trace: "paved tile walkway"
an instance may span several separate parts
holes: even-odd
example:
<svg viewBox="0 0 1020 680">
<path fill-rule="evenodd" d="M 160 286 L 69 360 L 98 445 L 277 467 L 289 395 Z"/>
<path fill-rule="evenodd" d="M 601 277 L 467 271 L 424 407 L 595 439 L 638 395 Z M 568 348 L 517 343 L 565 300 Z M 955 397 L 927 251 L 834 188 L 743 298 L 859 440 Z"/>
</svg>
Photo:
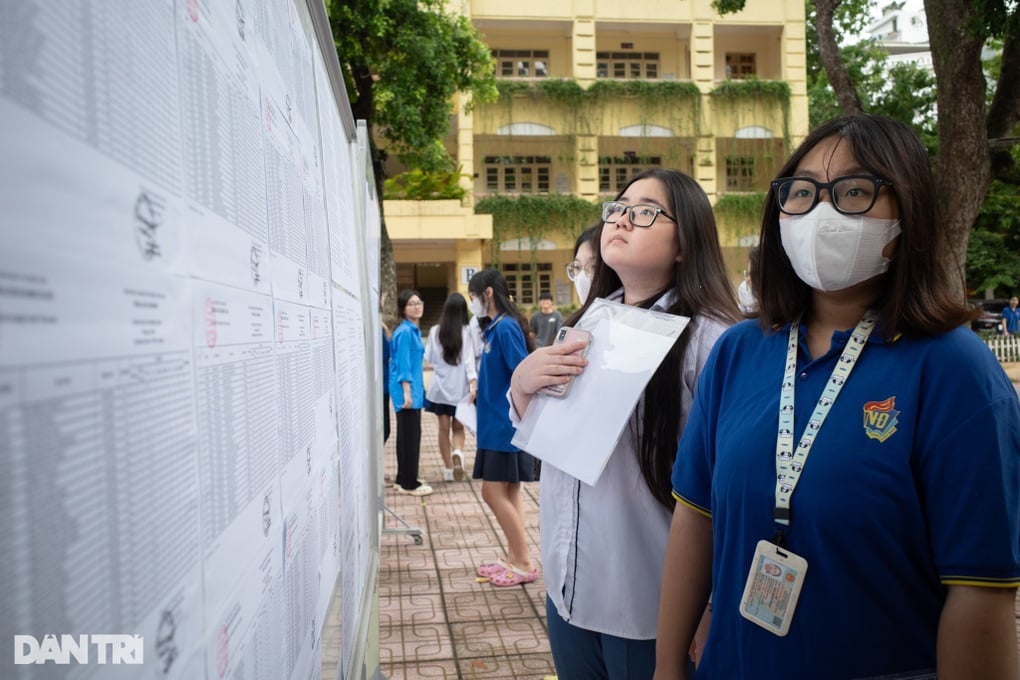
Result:
<svg viewBox="0 0 1020 680">
<path fill-rule="evenodd" d="M 443 482 L 437 435 L 437 416 L 423 411 L 420 474 L 436 491 L 424 499 L 399 494 L 389 485 L 384 492 L 385 504 L 409 525 L 422 529 L 422 545 L 417 545 L 409 534 L 388 532 L 404 526 L 387 513 L 380 549 L 379 598 L 379 641 L 381 672 L 391 680 L 418 678 L 507 678 L 540 680 L 554 673 L 545 624 L 544 583 L 541 579 L 526 585 L 502 589 L 476 580 L 476 566 L 506 554 L 502 533 L 481 497 L 481 481 Z M 535 565 L 540 565 L 538 538 L 538 483 L 524 485 L 527 531 Z M 329 621 L 323 636 L 322 679 L 336 679 L 340 621 Z M 388 480 L 395 478 L 395 432 L 385 446 L 384 471 Z M 469 433 L 464 451 L 465 463 L 468 478 L 474 461 L 475 441 Z"/>
</svg>

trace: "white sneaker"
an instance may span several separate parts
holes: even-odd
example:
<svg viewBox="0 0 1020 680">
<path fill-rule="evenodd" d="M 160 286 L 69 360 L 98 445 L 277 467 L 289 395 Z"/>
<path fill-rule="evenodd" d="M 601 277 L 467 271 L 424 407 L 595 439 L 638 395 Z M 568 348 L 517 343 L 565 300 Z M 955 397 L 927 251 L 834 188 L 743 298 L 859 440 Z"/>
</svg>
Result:
<svg viewBox="0 0 1020 680">
<path fill-rule="evenodd" d="M 409 490 L 401 487 L 398 489 L 400 493 L 420 497 L 431 495 L 433 491 L 432 487 L 427 484 L 420 484 L 417 488 Z"/>
<path fill-rule="evenodd" d="M 453 464 L 453 478 L 457 481 L 462 481 L 465 477 L 465 472 L 463 462 L 463 455 L 461 450 L 455 449 L 451 456 Z"/>
<path fill-rule="evenodd" d="M 448 468 L 443 470 L 443 482 L 450 482 L 454 480 L 454 472 L 453 468 Z"/>
</svg>

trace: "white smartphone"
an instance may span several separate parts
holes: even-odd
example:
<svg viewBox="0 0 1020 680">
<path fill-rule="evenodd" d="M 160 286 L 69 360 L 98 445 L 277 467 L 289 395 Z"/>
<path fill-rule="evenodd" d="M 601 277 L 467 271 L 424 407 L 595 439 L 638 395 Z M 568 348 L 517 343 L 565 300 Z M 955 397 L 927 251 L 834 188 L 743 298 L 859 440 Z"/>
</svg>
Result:
<svg viewBox="0 0 1020 680">
<path fill-rule="evenodd" d="M 554 344 L 567 343 L 582 339 L 585 343 L 583 347 L 573 354 L 581 356 L 585 356 L 590 346 L 591 340 L 591 333 L 586 330 L 564 326 L 559 329 L 554 340 Z M 549 385 L 540 389 L 539 392 L 558 398 L 562 398 L 566 397 L 576 375 L 571 375 L 567 383 L 559 384 Z"/>
</svg>

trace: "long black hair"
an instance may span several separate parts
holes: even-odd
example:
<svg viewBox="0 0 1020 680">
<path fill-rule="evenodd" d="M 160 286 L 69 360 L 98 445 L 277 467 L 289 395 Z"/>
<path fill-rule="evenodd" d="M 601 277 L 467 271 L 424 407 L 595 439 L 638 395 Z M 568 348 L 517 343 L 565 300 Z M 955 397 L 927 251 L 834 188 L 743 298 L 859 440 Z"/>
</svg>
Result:
<svg viewBox="0 0 1020 680">
<path fill-rule="evenodd" d="M 727 275 L 712 208 L 706 194 L 694 179 L 680 171 L 668 169 L 651 169 L 634 176 L 617 196 L 618 200 L 634 182 L 645 179 L 656 179 L 661 183 L 668 197 L 666 208 L 675 216 L 681 262 L 674 263 L 671 289 L 675 297 L 667 312 L 691 318 L 688 327 L 671 349 L 645 388 L 642 406 L 636 411 L 632 429 L 640 469 L 647 486 L 655 499 L 669 510 L 673 509 L 671 474 L 678 446 L 679 426 L 681 419 L 681 381 L 683 360 L 699 316 L 712 318 L 728 325 L 742 318 Z M 592 248 L 595 252 L 595 271 L 587 301 L 566 322 L 567 326 L 576 323 L 596 298 L 606 298 L 623 285 L 619 277 L 601 258 L 601 248 Z M 649 309 L 656 301 L 657 295 L 638 304 Z"/>
<path fill-rule="evenodd" d="M 452 366 L 459 363 L 463 346 L 463 329 L 468 323 L 468 312 L 465 298 L 460 293 L 454 292 L 447 297 L 443 307 L 439 328 L 438 337 L 444 361 Z"/>
<path fill-rule="evenodd" d="M 505 279 L 499 271 L 489 268 L 480 271 L 473 275 L 468 284 L 469 293 L 482 298 L 487 288 L 491 288 L 494 301 L 497 308 L 500 312 L 516 319 L 526 342 L 528 352 L 534 351 L 535 347 L 534 341 L 529 332 L 527 321 L 519 311 L 509 294 L 509 290 Z"/>
<path fill-rule="evenodd" d="M 575 259 L 581 246 L 587 242 L 591 242 L 591 249 L 594 253 L 599 250 L 599 239 L 601 234 L 602 222 L 598 222 L 584 229 L 576 238 L 573 251 L 573 255 Z"/>
</svg>

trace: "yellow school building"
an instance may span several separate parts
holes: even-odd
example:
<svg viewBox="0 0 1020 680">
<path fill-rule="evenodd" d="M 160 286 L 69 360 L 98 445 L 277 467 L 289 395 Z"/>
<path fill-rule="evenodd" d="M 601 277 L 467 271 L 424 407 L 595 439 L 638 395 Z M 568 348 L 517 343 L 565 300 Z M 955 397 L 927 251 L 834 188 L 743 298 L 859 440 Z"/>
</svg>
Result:
<svg viewBox="0 0 1020 680">
<path fill-rule="evenodd" d="M 397 266 L 398 288 L 416 287 L 437 315 L 448 291 L 466 292 L 466 281 L 475 270 L 491 266 L 502 270 L 520 307 L 528 314 L 542 291 L 551 291 L 558 306 L 576 305 L 578 300 L 564 269 L 571 260 L 575 236 L 598 218 L 598 203 L 613 198 L 633 174 L 652 167 L 675 167 L 697 178 L 715 206 L 722 244 L 735 286 L 739 282 L 749 248 L 756 242 L 761 199 L 781 162 L 808 130 L 804 0 L 747 0 L 744 11 L 720 17 L 708 0 L 466 0 L 460 5 L 491 50 L 500 96 L 497 102 L 466 107 L 463 99 L 451 103 L 451 130 L 445 144 L 459 166 L 465 194 L 462 200 L 384 200 L 384 212 Z"/>
</svg>

